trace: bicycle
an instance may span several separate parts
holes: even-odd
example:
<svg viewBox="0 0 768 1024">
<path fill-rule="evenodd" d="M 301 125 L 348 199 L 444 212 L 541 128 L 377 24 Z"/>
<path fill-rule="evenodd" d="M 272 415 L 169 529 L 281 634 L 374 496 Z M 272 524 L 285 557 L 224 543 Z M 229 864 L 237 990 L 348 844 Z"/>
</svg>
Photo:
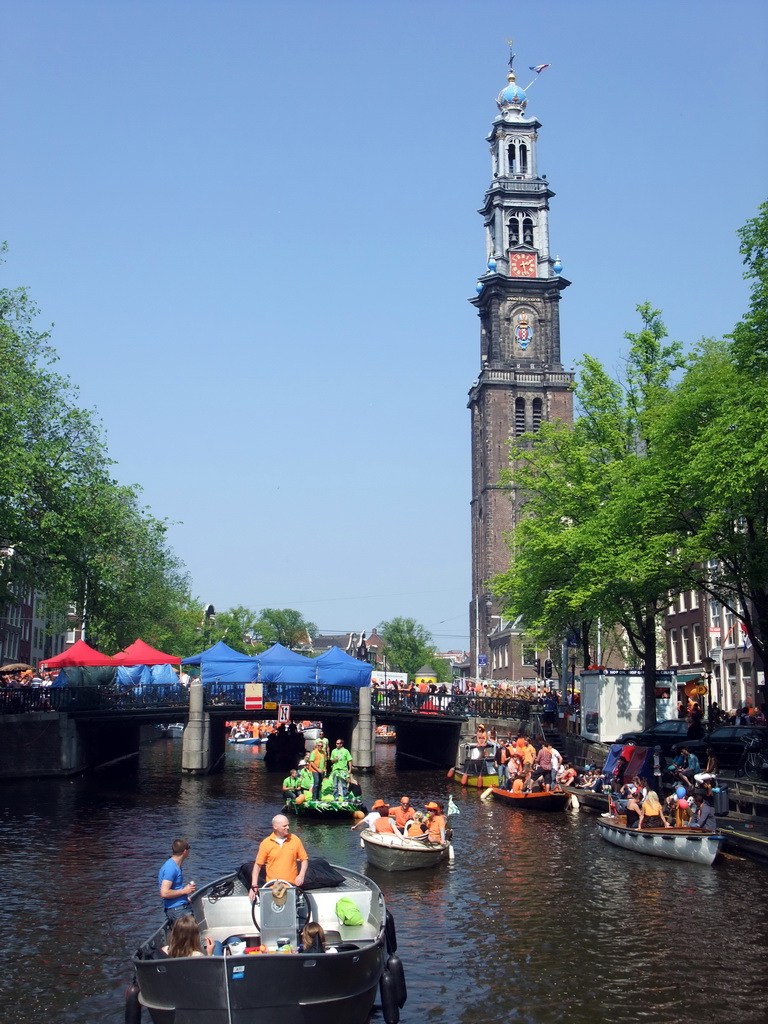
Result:
<svg viewBox="0 0 768 1024">
<path fill-rule="evenodd" d="M 760 781 L 768 770 L 768 759 L 766 759 L 763 747 L 758 739 L 754 738 L 744 741 L 744 749 L 735 771 L 737 777 L 746 777 L 754 781 Z"/>
</svg>

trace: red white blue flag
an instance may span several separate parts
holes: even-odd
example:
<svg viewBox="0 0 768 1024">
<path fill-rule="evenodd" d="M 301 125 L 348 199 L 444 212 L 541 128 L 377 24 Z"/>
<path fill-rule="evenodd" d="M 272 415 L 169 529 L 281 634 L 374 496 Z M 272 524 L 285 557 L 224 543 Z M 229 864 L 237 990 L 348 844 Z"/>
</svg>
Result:
<svg viewBox="0 0 768 1024">
<path fill-rule="evenodd" d="M 529 66 L 530 70 L 532 70 L 538 74 L 542 72 L 542 71 L 552 65 L 549 64 L 543 64 L 536 66 Z"/>
</svg>

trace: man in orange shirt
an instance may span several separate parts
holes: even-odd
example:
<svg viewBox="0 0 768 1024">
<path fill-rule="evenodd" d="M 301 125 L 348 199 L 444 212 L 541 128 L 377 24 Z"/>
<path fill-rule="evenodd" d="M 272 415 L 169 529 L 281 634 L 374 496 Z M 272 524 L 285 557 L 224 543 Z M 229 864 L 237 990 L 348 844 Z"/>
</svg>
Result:
<svg viewBox="0 0 768 1024">
<path fill-rule="evenodd" d="M 280 813 L 272 819 L 272 833 L 261 842 L 252 868 L 252 882 L 249 894 L 252 902 L 258 894 L 258 881 L 261 868 L 266 866 L 266 882 L 281 879 L 299 887 L 303 884 L 308 864 L 308 856 L 300 839 L 291 833 L 288 818 Z"/>
<path fill-rule="evenodd" d="M 315 801 L 320 800 L 322 782 L 325 776 L 326 761 L 326 757 L 322 740 L 318 739 L 312 752 L 307 760 L 307 767 L 312 775 L 312 792 L 311 799 Z"/>
<path fill-rule="evenodd" d="M 428 813 L 427 821 L 428 841 L 432 843 L 441 843 L 445 841 L 445 836 L 446 822 L 444 817 L 440 812 L 440 808 L 438 804 L 434 802 L 425 804 L 425 808 Z"/>
<path fill-rule="evenodd" d="M 409 823 L 415 816 L 415 811 L 411 806 L 409 796 L 401 797 L 399 806 L 390 810 L 390 814 L 394 817 L 395 824 L 403 833 Z"/>
</svg>

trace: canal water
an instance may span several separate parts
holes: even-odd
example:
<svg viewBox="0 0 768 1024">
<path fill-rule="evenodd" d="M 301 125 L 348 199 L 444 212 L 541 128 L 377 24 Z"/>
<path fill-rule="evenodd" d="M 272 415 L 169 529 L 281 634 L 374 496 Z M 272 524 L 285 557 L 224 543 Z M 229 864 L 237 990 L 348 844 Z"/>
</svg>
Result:
<svg viewBox="0 0 768 1024">
<path fill-rule="evenodd" d="M 456 859 L 452 866 L 402 875 L 372 872 L 395 916 L 410 996 L 401 1014 L 402 1024 L 717 1024 L 728 1019 L 748 1024 L 766 1021 L 768 906 L 765 899 L 765 867 L 733 858 L 711 868 L 667 862 L 618 850 L 601 840 L 589 813 L 531 814 L 498 805 L 447 781 L 445 773 L 397 765 L 393 747 L 378 747 L 378 773 L 362 781 L 367 801 L 409 795 L 415 805 L 452 793 L 461 813 L 454 819 Z M 130 954 L 162 919 L 155 878 L 174 838 L 187 836 L 193 849 L 184 869 L 187 880 L 206 881 L 250 859 L 279 807 L 281 775 L 268 773 L 252 748 L 229 749 L 224 773 L 202 779 L 180 776 L 181 742 L 164 740 L 142 748 L 140 761 L 72 780 L 6 783 L 0 796 L 0 850 L 3 880 L 0 991 L 1 1024 L 99 1024 L 124 1020 L 123 989 L 131 981 Z M 359 839 L 344 823 L 301 823 L 297 828 L 307 848 L 335 862 L 366 870 Z M 371 1024 L 383 1021 L 376 1007 Z"/>
</svg>

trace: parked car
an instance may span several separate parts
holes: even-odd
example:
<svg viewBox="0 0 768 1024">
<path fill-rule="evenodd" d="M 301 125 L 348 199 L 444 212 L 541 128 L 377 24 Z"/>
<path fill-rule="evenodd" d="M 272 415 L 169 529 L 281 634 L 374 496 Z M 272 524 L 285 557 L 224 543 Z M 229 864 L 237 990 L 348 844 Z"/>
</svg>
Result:
<svg viewBox="0 0 768 1024">
<path fill-rule="evenodd" d="M 706 749 L 710 746 L 721 768 L 734 770 L 744 750 L 744 740 L 757 739 L 762 747 L 768 751 L 768 729 L 761 725 L 729 725 L 717 727 L 700 739 L 684 741 L 675 744 L 674 750 L 676 754 L 683 745 L 700 760 L 703 772 L 706 764 Z"/>
<path fill-rule="evenodd" d="M 673 719 L 660 722 L 646 730 L 635 732 L 627 732 L 617 738 L 616 743 L 629 744 L 653 748 L 657 745 L 661 746 L 663 753 L 669 755 L 676 744 L 687 739 L 688 725 L 684 719 Z"/>
</svg>

